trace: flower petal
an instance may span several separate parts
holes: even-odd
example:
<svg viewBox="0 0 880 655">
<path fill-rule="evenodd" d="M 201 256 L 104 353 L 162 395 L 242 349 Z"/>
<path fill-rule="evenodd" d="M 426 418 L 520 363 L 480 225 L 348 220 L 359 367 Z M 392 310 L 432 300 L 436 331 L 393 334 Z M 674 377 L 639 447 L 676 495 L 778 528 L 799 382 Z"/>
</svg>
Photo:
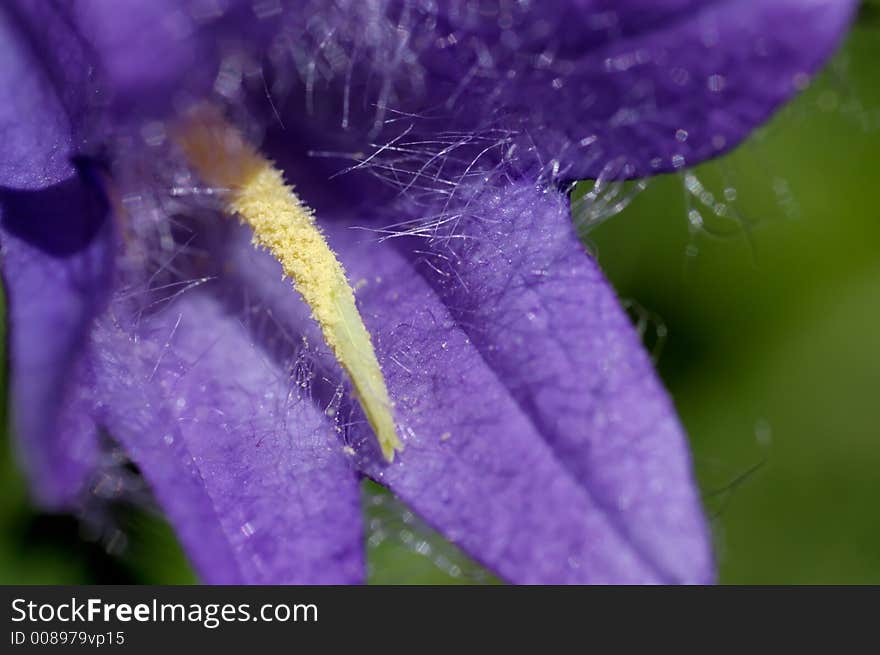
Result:
<svg viewBox="0 0 880 655">
<path fill-rule="evenodd" d="M 857 0 L 665 0 L 569 0 L 565 2 L 449 2 L 400 8 L 398 3 L 317 3 L 285 19 L 290 47 L 274 57 L 279 99 L 285 124 L 306 133 L 299 137 L 312 152 L 336 152 L 393 179 L 418 159 L 410 174 L 421 174 L 408 189 L 418 189 L 434 174 L 453 175 L 452 154 L 464 144 L 479 144 L 474 153 L 491 164 L 505 157 L 521 168 L 563 181 L 599 177 L 626 178 L 639 177 L 691 166 L 733 148 L 802 87 L 832 53 L 844 35 L 858 4 Z M 463 165 L 472 170 L 475 161 L 467 156 Z"/>
<path fill-rule="evenodd" d="M 335 430 L 308 397 L 298 398 L 291 389 L 290 372 L 268 354 L 221 300 L 202 290 L 189 291 L 154 316 L 144 316 L 132 332 L 104 323 L 95 338 L 102 425 L 121 443 L 147 479 L 204 581 L 211 583 L 314 584 L 358 583 L 365 578 L 359 483 L 340 446 Z"/>
<path fill-rule="evenodd" d="M 347 435 L 358 451 L 357 461 L 367 474 L 384 484 L 446 536 L 504 578 L 516 583 L 581 582 L 655 582 L 660 580 L 643 563 L 563 466 L 448 314 L 447 309 L 406 260 L 389 247 L 369 243 L 363 248 L 351 247 L 351 234 L 336 234 L 333 240 L 353 279 L 367 281 L 358 294 L 364 318 L 373 335 L 402 430 L 405 449 L 390 466 L 382 457 L 366 422 L 356 406 L 339 411 L 345 422 L 352 424 Z M 301 328 L 301 315 L 284 309 L 291 301 L 288 285 L 265 271 L 278 272 L 276 263 L 262 253 L 248 253 L 253 249 L 242 239 L 241 255 L 264 263 L 244 270 L 253 287 L 265 291 L 259 301 L 292 332 Z M 333 366 L 332 356 L 325 357 L 328 368 Z"/>
<path fill-rule="evenodd" d="M 491 369 L 561 462 L 651 570 L 666 581 L 705 582 L 713 578 L 713 565 L 705 521 L 692 474 L 687 443 L 670 400 L 654 374 L 652 364 L 613 291 L 577 239 L 571 222 L 568 197 L 520 182 L 498 190 L 488 189 L 472 198 L 452 234 L 419 248 L 426 263 L 420 269 Z"/>
<path fill-rule="evenodd" d="M 666 0 L 577 0 L 523 3 L 454 1 L 439 4 L 359 1 L 254 4 L 240 0 L 213 6 L 198 2 L 83 0 L 65 8 L 20 2 L 16 6 L 67 88 L 80 88 L 69 80 L 84 69 L 80 56 L 68 57 L 72 35 L 88 46 L 107 102 L 124 113 L 167 116 L 176 104 L 213 95 L 238 101 L 251 94 L 251 106 L 262 105 L 270 122 L 279 118 L 303 135 L 304 150 L 365 153 L 400 136 L 408 128 L 422 148 L 459 136 L 507 135 L 489 158 L 508 157 L 529 170 L 539 167 L 556 179 L 645 176 L 696 164 L 733 148 L 803 86 L 835 49 L 852 19 L 858 0 Z M 68 35 L 40 37 L 42 25 L 68 24 Z"/>
<path fill-rule="evenodd" d="M 602 508 L 549 447 L 539 429 L 517 403 L 495 371 L 490 368 L 444 304 L 403 259 L 388 254 L 349 264 L 352 271 L 379 276 L 388 282 L 370 284 L 360 293 L 367 322 L 374 333 L 406 447 L 394 464 L 387 466 L 375 455 L 365 457 L 361 465 L 370 476 L 384 484 L 448 538 L 505 579 L 515 583 L 640 583 L 665 581 L 640 556 Z M 368 427 L 354 426 L 360 440 L 369 443 Z"/>
<path fill-rule="evenodd" d="M 70 67 L 72 78 L 60 77 L 55 63 L 58 52 L 49 57 L 16 7 L 6 3 L 0 10 L 0 42 L 4 43 L 0 69 L 0 129 L 5 141 L 0 157 L 0 236 L 9 338 L 11 420 L 36 498 L 46 507 L 59 508 L 75 504 L 98 461 L 97 433 L 89 415 L 89 399 L 74 380 L 88 375 L 81 358 L 90 322 L 106 303 L 111 279 L 113 239 L 104 199 L 86 163 L 77 168 L 72 161 L 82 125 L 84 96 L 78 96 L 86 71 L 82 48 L 51 17 L 40 26 L 40 34 L 53 38 Z"/>
<path fill-rule="evenodd" d="M 90 324 L 107 302 L 112 275 L 113 235 L 104 200 L 97 188 L 78 176 L 42 190 L 0 190 L 0 234 L 9 336 L 11 418 L 37 498 L 45 505 L 55 507 L 71 505 L 82 490 L 98 459 L 95 429 L 88 416 L 88 400 L 82 397 L 74 380 L 89 372 L 82 370 L 82 353 L 87 341 Z"/>
<path fill-rule="evenodd" d="M 191 13 L 182 9 L 179 2 L 156 0 L 119 3 L 112 0 L 83 0 L 59 10 L 65 13 L 65 18 L 93 49 L 95 60 L 113 97 L 113 101 L 127 110 L 148 110 L 159 106 L 166 107 L 188 72 L 196 73 L 195 87 L 205 90 L 216 71 L 216 62 L 209 61 L 200 66 L 204 42 L 197 37 L 195 20 Z"/>
<path fill-rule="evenodd" d="M 369 476 L 386 485 L 443 534 L 507 580 L 519 583 L 653 582 L 706 581 L 712 578 L 704 525 L 691 478 L 686 448 L 671 409 L 627 320 L 614 303 L 613 296 L 584 255 L 574 266 L 589 276 L 570 288 L 584 296 L 556 306 L 569 312 L 571 303 L 597 302 L 603 320 L 593 320 L 588 327 L 601 327 L 610 345 L 602 364 L 619 363 L 637 369 L 628 380 L 634 387 L 604 394 L 592 390 L 613 374 L 596 363 L 582 374 L 557 361 L 565 355 L 550 332 L 535 334 L 527 352 L 537 358 L 546 348 L 553 369 L 545 373 L 536 365 L 525 371 L 496 368 L 469 331 L 481 329 L 454 307 L 463 297 L 444 297 L 442 285 L 432 289 L 425 274 L 387 243 L 377 244 L 371 234 L 325 223 L 325 229 L 357 288 L 362 315 L 373 336 L 394 403 L 405 449 L 390 466 L 379 453 L 369 428 L 356 405 L 340 408 L 341 421 L 350 424 L 348 438 L 357 451 L 357 463 Z M 280 280 L 280 267 L 268 255 L 252 250 L 245 230 L 231 241 L 231 258 L 223 268 L 237 270 L 256 303 L 292 335 L 314 333 L 299 300 L 293 301 L 288 282 Z M 582 460 L 590 459 L 584 441 L 612 439 L 617 447 L 600 458 L 611 470 L 599 483 L 583 477 L 585 467 L 569 467 L 556 447 L 553 428 L 531 413 L 527 394 L 571 404 L 562 419 L 577 430 L 569 450 Z M 595 494 L 618 483 L 617 491 L 635 493 L 639 512 L 606 506 Z M 632 426 L 613 424 L 595 431 L 591 417 L 602 410 L 615 413 L 623 404 L 634 414 Z M 494 323 L 509 311 L 510 298 L 492 306 L 500 313 L 479 318 Z M 697 559 L 669 566 L 654 560 L 667 556 L 694 555 Z M 662 476 L 669 487 L 655 491 L 657 468 L 667 464 L 674 467 Z M 662 515 L 646 527 L 635 524 L 650 507 Z M 528 388 L 524 377 L 546 380 L 556 372 L 566 377 Z M 337 367 L 328 352 L 323 375 Z M 641 540 L 650 527 L 653 540 L 647 547 Z M 594 357 L 602 353 L 603 342 L 589 350 Z M 577 245 L 561 237 L 550 245 Z"/>
<path fill-rule="evenodd" d="M 69 118 L 41 58 L 42 53 L 35 51 L 20 29 L 20 23 L 7 6 L 0 8 L 0 41 L 3 45 L 3 56 L 0 60 L 0 92 L 4 101 L 0 104 L 0 132 L 3 136 L 3 149 L 0 155 L 0 186 L 9 188 L 34 189 L 58 183 L 72 176 L 74 172 L 69 160 L 72 147 L 72 131 Z"/>
<path fill-rule="evenodd" d="M 243 62 L 235 58 L 265 45 L 266 22 L 260 22 L 249 1 L 239 0 L 215 3 L 198 0 L 132 0 L 122 3 L 112 0 L 79 0 L 74 3 L 36 3 L 25 0 L 10 0 L 9 12 L 16 17 L 18 30 L 27 35 L 58 91 L 79 104 L 112 111 L 104 118 L 123 119 L 161 118 L 172 114 L 175 106 L 207 97 L 213 91 L 230 91 L 229 80 L 218 79 L 222 63 L 228 56 L 235 66 Z M 234 66 L 227 73 L 233 78 L 243 72 Z"/>
<path fill-rule="evenodd" d="M 557 160 L 562 176 L 572 179 L 601 176 L 640 177 L 690 166 L 732 149 L 806 84 L 839 44 L 859 3 L 849 0 L 730 0 L 708 3 L 690 0 L 648 5 L 644 0 L 630 0 L 616 10 L 619 24 L 608 29 L 620 35 L 595 50 L 587 48 L 563 66 L 573 64 L 573 73 L 560 79 L 552 70 L 529 77 L 527 83 L 512 91 L 508 104 L 531 106 L 525 127 L 529 141 L 543 160 Z M 546 97 L 546 102 L 535 104 L 529 98 Z"/>
<path fill-rule="evenodd" d="M 406 443 L 399 462 L 387 468 L 375 457 L 364 463 L 368 474 L 387 485 L 444 534 L 508 580 L 521 583 L 576 582 L 705 582 L 712 576 L 703 521 L 690 472 L 687 451 L 671 409 L 641 351 L 641 347 L 605 286 L 568 285 L 564 298 L 544 297 L 552 312 L 584 307 L 600 314 L 580 327 L 574 316 L 565 326 L 580 328 L 570 340 L 556 327 L 530 331 L 512 323 L 510 314 L 534 304 L 536 294 L 517 285 L 515 276 L 533 273 L 514 262 L 509 297 L 481 294 L 502 277 L 488 277 L 482 290 L 449 295 L 441 288 L 433 289 L 403 261 L 386 253 L 360 274 L 380 275 L 385 282 L 369 285 L 360 293 L 368 323 L 374 331 Z M 598 427 L 594 417 L 603 412 L 618 419 Z M 544 272 L 549 277 L 570 275 L 570 266 Z M 486 301 L 482 313 L 466 312 L 467 308 Z M 605 439 L 602 454 L 590 451 Z M 479 275 L 459 284 L 482 283 Z M 576 267 L 593 272 L 585 259 Z M 624 366 L 619 372 L 606 370 L 612 364 Z M 656 519 L 642 515 L 651 510 L 660 513 Z M 633 505 L 629 508 L 616 504 L 625 498 Z M 363 259 L 348 264 L 354 273 Z M 604 392 L 600 386 L 607 375 L 609 388 Z M 560 426 L 573 432 L 560 436 Z"/>
</svg>

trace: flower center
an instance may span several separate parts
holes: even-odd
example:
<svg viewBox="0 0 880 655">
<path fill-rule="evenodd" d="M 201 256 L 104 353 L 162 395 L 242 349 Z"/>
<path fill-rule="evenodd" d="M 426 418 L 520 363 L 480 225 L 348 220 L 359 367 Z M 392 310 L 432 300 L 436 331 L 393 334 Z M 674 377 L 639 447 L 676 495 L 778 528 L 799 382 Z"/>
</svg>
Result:
<svg viewBox="0 0 880 655">
<path fill-rule="evenodd" d="M 356 306 L 354 294 L 346 278 L 344 269 L 317 226 L 313 213 L 284 181 L 282 172 L 243 139 L 242 135 L 214 112 L 202 110 L 186 121 L 177 134 L 177 140 L 191 165 L 207 184 L 229 190 L 224 209 L 231 215 L 236 215 L 252 228 L 254 246 L 265 248 L 281 263 L 283 270 L 310 308 L 313 319 L 319 324 L 325 341 L 353 383 L 357 397 L 376 436 L 383 454 L 389 462 L 402 447 L 397 435 L 386 384 L 367 330 Z"/>
</svg>

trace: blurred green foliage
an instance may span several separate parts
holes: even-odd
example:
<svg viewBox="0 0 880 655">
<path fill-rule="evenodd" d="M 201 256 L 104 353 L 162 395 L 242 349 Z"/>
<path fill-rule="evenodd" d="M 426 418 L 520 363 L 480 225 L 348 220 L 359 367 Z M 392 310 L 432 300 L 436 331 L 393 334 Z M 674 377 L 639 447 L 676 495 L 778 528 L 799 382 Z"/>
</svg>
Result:
<svg viewBox="0 0 880 655">
<path fill-rule="evenodd" d="M 706 229 L 695 230 L 688 220 L 689 207 L 683 181 L 678 175 L 657 179 L 623 213 L 586 235 L 618 292 L 663 318 L 668 335 L 658 364 L 691 437 L 697 471 L 713 521 L 723 583 L 880 583 L 880 525 L 875 514 L 880 494 L 880 177 L 880 94 L 875 67 L 880 55 L 880 23 L 861 21 L 833 64 L 811 88 L 733 155 L 697 168 L 696 176 L 720 199 L 725 187 L 734 188 L 740 222 L 715 218 L 711 211 L 702 211 Z"/>
<path fill-rule="evenodd" d="M 880 3 L 870 1 L 842 53 L 812 87 L 734 154 L 695 169 L 704 187 L 737 211 L 733 221 L 702 208 L 703 224 L 699 229 L 688 219 L 690 209 L 701 207 L 698 198 L 688 197 L 682 176 L 656 178 L 621 214 L 585 232 L 585 239 L 623 298 L 636 301 L 649 345 L 660 353 L 658 365 L 692 439 L 695 464 L 715 533 L 722 583 L 880 583 L 880 523 L 874 517 L 880 493 L 880 155 L 880 91 L 874 66 L 880 59 Z M 168 527 L 152 513 L 130 507 L 112 507 L 112 534 L 92 535 L 77 519 L 39 514 L 28 503 L 24 482 L 5 443 L 0 453 L 0 583 L 192 582 L 194 578 Z M 491 581 L 372 484 L 365 486 L 365 509 L 372 539 L 368 549 L 372 582 L 425 583 Z"/>
</svg>

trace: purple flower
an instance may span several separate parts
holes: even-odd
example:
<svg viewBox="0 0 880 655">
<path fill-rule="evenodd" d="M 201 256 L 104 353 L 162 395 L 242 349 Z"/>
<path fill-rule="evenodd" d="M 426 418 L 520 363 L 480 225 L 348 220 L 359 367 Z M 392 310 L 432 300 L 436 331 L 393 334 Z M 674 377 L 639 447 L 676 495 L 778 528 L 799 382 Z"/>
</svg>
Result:
<svg viewBox="0 0 880 655">
<path fill-rule="evenodd" d="M 382 482 L 444 535 L 504 579 L 514 582 L 711 582 L 715 568 L 682 427 L 614 293 L 576 238 L 567 195 L 573 180 L 598 177 L 630 178 L 687 167 L 732 148 L 798 89 L 832 52 L 852 17 L 854 0 L 573 0 L 554 2 L 251 2 L 82 0 L 74 4 L 14 2 L 0 10 L 3 155 L 0 159 L 3 264 L 9 322 L 13 428 L 38 501 L 48 508 L 71 509 L 107 491 L 109 443 L 117 442 L 141 471 L 203 580 L 214 583 L 353 583 L 365 578 L 359 476 Z M 252 228 L 228 220 L 228 193 L 207 183 L 172 138 L 190 107 L 209 103 L 281 169 L 309 206 L 357 292 L 358 309 L 374 343 L 404 450 L 391 464 L 382 456 L 347 376 L 274 256 L 251 247 Z"/>
</svg>

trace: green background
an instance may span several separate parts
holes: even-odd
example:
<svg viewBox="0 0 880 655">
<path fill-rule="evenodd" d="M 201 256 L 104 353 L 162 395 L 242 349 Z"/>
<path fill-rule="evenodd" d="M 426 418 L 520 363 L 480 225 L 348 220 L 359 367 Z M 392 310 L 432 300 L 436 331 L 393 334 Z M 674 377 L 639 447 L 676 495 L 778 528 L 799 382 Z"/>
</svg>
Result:
<svg viewBox="0 0 880 655">
<path fill-rule="evenodd" d="M 733 154 L 694 171 L 707 190 L 728 205 L 728 218 L 717 216 L 686 191 L 683 176 L 655 178 L 621 213 L 597 226 L 584 226 L 584 237 L 622 297 L 633 301 L 633 317 L 640 322 L 692 440 L 696 469 L 714 530 L 722 583 L 880 583 L 880 281 L 880 87 L 875 65 L 880 61 L 880 22 L 876 3 L 868 3 L 841 53 L 808 90 Z M 101 535 L 74 518 L 41 514 L 30 506 L 8 442 L 0 446 L 0 583 L 191 582 L 195 580 L 170 531 L 159 518 L 134 507 L 114 507 Z M 410 583 L 492 581 L 382 492 L 365 486 L 372 581 Z M 688 220 L 689 210 L 699 208 L 706 222 L 699 229 Z M 724 189 L 735 189 L 735 202 L 727 202 Z"/>
</svg>

